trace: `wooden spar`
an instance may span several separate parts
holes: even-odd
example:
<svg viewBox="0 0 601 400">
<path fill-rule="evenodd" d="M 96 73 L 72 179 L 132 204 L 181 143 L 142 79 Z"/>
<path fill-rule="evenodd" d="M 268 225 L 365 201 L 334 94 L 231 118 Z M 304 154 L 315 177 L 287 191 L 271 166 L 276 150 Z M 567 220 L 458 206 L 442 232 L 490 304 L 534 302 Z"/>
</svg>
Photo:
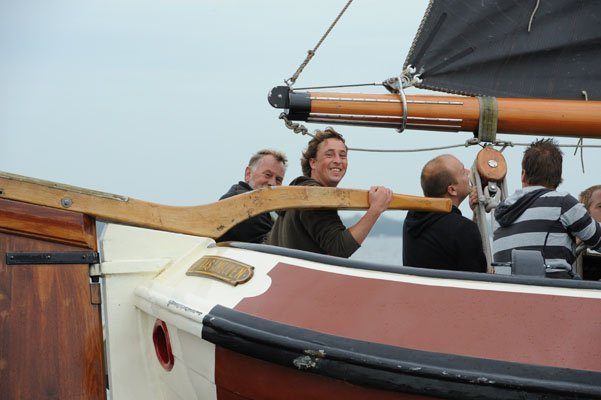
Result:
<svg viewBox="0 0 601 400">
<path fill-rule="evenodd" d="M 401 127 L 403 112 L 401 97 L 397 94 L 358 94 L 327 92 L 290 92 L 288 101 L 278 103 L 273 95 L 285 97 L 287 88 L 278 87 L 273 89 L 268 100 L 274 107 L 288 109 L 288 119 L 331 124 L 341 124 L 397 128 Z M 597 138 L 601 137 L 601 101 L 556 100 L 515 98 L 497 98 L 498 108 L 498 119 L 497 132 L 513 134 Z M 480 115 L 480 105 L 477 97 L 455 96 L 407 95 L 408 110 L 407 129 L 477 132 Z"/>
<path fill-rule="evenodd" d="M 270 211 L 294 208 L 313 209 L 336 209 L 355 210 L 368 208 L 368 191 L 363 190 L 296 186 L 290 187 L 264 188 L 206 205 L 196 206 L 168 206 L 46 181 L 0 172 L 0 197 L 7 199 L 56 208 L 80 212 L 101 220 L 161 230 L 207 237 L 218 238 L 238 223 L 258 214 Z M 389 209 L 446 212 L 451 211 L 451 201 L 446 199 L 394 194 Z"/>
</svg>

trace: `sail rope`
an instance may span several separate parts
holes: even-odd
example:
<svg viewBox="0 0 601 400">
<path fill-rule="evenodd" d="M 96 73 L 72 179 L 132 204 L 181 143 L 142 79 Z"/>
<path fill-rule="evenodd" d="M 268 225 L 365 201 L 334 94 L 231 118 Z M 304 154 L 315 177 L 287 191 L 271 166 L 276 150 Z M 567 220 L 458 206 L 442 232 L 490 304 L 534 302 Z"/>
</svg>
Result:
<svg viewBox="0 0 601 400">
<path fill-rule="evenodd" d="M 354 0 L 349 0 L 343 8 L 330 26 L 312 50 L 308 50 L 307 55 L 305 59 L 301 64 L 296 71 L 293 76 L 284 81 L 288 87 L 292 87 L 298 78 L 301 73 L 307 65 L 312 58 L 319 47 L 332 30 L 338 21 L 352 2 Z"/>
</svg>

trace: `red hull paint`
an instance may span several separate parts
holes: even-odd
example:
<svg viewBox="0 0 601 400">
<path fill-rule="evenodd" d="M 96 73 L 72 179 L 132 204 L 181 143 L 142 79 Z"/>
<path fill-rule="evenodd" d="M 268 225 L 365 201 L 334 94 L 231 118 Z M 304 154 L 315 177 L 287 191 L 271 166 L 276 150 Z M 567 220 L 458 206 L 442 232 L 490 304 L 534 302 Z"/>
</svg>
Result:
<svg viewBox="0 0 601 400">
<path fill-rule="evenodd" d="M 300 373 L 294 369 L 281 366 L 243 355 L 217 346 L 216 351 L 216 368 L 215 372 L 217 388 L 217 396 L 219 400 L 233 400 L 254 399 L 271 400 L 292 399 L 313 400 L 334 399 L 357 400 L 373 399 L 384 400 L 429 400 L 438 398 L 390 392 L 362 387 L 350 384 L 346 382 L 309 373 Z"/>
<path fill-rule="evenodd" d="M 262 318 L 328 334 L 405 348 L 530 364 L 601 372 L 601 301 L 595 299 L 430 286 L 337 274 L 279 263 L 269 274 L 272 280 L 270 288 L 260 296 L 245 299 L 234 309 Z"/>
</svg>

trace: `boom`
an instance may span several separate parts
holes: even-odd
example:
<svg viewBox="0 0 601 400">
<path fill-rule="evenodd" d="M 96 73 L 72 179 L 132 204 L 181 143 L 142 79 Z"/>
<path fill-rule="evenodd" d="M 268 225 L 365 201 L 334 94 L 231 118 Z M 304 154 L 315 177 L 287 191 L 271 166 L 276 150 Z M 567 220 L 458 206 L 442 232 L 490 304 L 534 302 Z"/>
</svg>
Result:
<svg viewBox="0 0 601 400">
<path fill-rule="evenodd" d="M 295 92 L 286 87 L 276 87 L 270 92 L 268 100 L 273 107 L 284 109 L 288 119 L 293 120 L 321 123 L 396 128 L 401 128 L 404 111 L 401 96 L 397 94 L 361 94 L 322 92 Z M 556 100 L 516 98 L 496 98 L 497 108 L 496 119 L 496 133 L 594 138 L 601 138 L 601 101 Z M 407 128 L 422 130 L 458 131 L 477 132 L 479 127 L 481 111 L 481 101 L 477 97 L 454 96 L 407 95 Z"/>
</svg>

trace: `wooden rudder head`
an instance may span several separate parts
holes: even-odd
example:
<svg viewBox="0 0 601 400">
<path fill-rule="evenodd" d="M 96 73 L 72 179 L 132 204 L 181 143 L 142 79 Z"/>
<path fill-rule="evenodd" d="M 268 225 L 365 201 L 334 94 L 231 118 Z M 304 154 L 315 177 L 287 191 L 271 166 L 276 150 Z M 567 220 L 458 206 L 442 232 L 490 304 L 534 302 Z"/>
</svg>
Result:
<svg viewBox="0 0 601 400">
<path fill-rule="evenodd" d="M 502 180 L 505 178 L 507 171 L 507 163 L 502 153 L 489 146 L 482 149 L 478 154 L 476 160 L 477 169 L 480 176 L 483 181 L 493 181 L 497 182 Z"/>
</svg>

